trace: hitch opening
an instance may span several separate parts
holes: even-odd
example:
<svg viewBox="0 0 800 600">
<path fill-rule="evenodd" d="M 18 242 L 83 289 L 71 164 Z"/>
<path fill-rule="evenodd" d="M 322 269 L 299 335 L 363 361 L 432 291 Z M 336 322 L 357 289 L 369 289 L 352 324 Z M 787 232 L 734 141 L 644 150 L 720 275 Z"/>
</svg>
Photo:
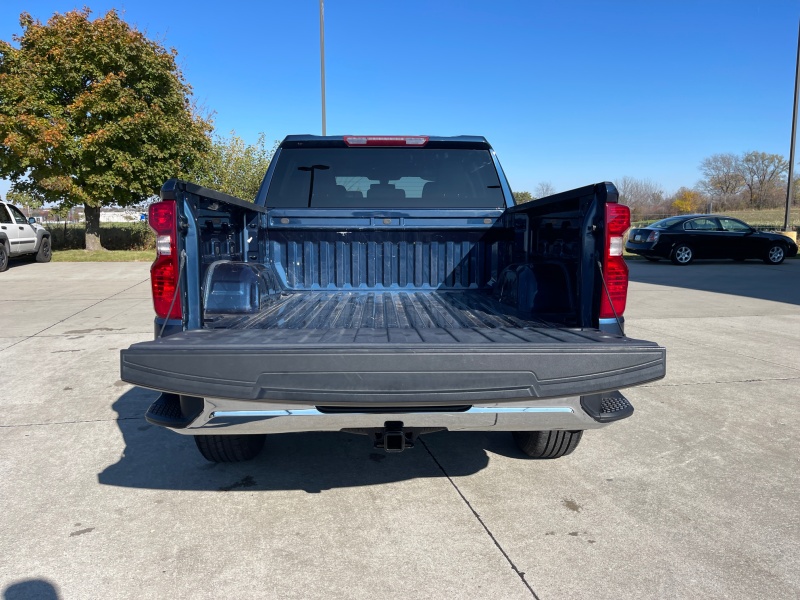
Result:
<svg viewBox="0 0 800 600">
<path fill-rule="evenodd" d="M 402 431 L 387 431 L 384 435 L 384 448 L 386 452 L 402 452 L 405 448 L 405 437 Z"/>
<path fill-rule="evenodd" d="M 401 452 L 408 448 L 413 448 L 414 444 L 414 432 L 403 430 L 403 422 L 393 421 L 386 422 L 383 430 L 374 432 L 374 447 L 377 449 L 382 449 L 386 452 Z"/>
</svg>

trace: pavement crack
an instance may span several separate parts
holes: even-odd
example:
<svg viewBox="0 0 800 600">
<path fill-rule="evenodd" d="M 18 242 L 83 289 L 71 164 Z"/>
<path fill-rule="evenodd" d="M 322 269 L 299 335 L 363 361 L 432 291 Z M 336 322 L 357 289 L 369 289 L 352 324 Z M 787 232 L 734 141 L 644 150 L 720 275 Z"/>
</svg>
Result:
<svg viewBox="0 0 800 600">
<path fill-rule="evenodd" d="M 654 337 L 661 335 L 669 336 L 695 346 L 703 348 L 710 348 L 717 349 L 717 346 L 700 341 L 688 338 L 672 333 L 665 333 L 656 329 L 648 328 L 647 325 L 636 325 L 645 331 L 649 331 Z M 800 370 L 796 367 L 773 361 L 737 352 L 726 347 L 725 351 L 731 355 L 765 363 L 775 366 L 796 371 Z M 702 317 L 700 318 L 708 319 L 708 317 Z"/>
<path fill-rule="evenodd" d="M 771 382 L 775 381 L 779 382 L 788 381 L 795 381 L 800 380 L 800 377 L 787 377 L 785 378 L 770 378 L 752 379 L 734 380 L 716 381 L 696 382 L 674 383 L 650 384 L 642 385 L 636 387 L 643 388 L 679 387 L 706 385 L 722 385 L 742 383 L 750 383 Z"/>
<path fill-rule="evenodd" d="M 98 301 L 54 323 L 34 334 L 26 337 L 4 348 L 0 351 L 4 351 L 32 338 L 36 337 L 48 330 L 104 302 L 132 289 L 148 281 L 150 279 L 145 279 L 131 286 Z"/>
<path fill-rule="evenodd" d="M 142 419 L 142 416 L 130 416 L 128 417 L 122 417 L 107 419 L 98 419 L 78 420 L 55 422 L 25 423 L 15 424 L 0 424 L 0 429 L 7 429 L 25 427 L 47 426 L 54 425 L 79 424 L 88 423 L 113 422 Z"/>
<path fill-rule="evenodd" d="M 538 596 L 526 578 L 524 572 L 521 572 L 501 545 L 481 517 L 446 471 L 443 466 L 434 455 L 426 443 L 420 437 L 416 440 L 423 445 L 429 455 L 453 487 L 462 500 L 483 528 L 495 546 L 501 553 L 512 569 L 517 575 L 535 600 L 540 600 Z"/>
</svg>

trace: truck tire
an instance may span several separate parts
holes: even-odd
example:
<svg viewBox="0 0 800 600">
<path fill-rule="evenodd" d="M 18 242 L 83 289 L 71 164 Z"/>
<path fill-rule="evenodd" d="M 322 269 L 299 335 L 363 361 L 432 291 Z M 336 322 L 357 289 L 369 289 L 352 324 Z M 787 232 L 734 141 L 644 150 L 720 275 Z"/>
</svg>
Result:
<svg viewBox="0 0 800 600">
<path fill-rule="evenodd" d="M 783 244 L 779 243 L 772 243 L 769 247 L 763 261 L 768 264 L 778 265 L 784 262 L 785 256 L 785 248 Z"/>
<path fill-rule="evenodd" d="M 251 460 L 259 454 L 264 446 L 266 435 L 262 434 L 253 435 L 198 435 L 193 437 L 200 452 L 206 460 L 217 463 L 228 462 L 239 462 Z"/>
<path fill-rule="evenodd" d="M 50 262 L 51 258 L 52 258 L 50 238 L 45 237 L 42 240 L 38 251 L 35 256 L 36 262 L 45 263 Z"/>
<path fill-rule="evenodd" d="M 513 437 L 518 447 L 523 453 L 532 458 L 543 459 L 553 459 L 568 455 L 573 452 L 580 442 L 583 432 L 582 430 L 574 431 L 562 431 L 552 430 L 547 431 L 513 432 Z"/>
<path fill-rule="evenodd" d="M 8 269 L 8 265 L 9 261 L 8 254 L 5 244 L 2 242 L 0 242 L 0 272 L 6 271 Z"/>
</svg>

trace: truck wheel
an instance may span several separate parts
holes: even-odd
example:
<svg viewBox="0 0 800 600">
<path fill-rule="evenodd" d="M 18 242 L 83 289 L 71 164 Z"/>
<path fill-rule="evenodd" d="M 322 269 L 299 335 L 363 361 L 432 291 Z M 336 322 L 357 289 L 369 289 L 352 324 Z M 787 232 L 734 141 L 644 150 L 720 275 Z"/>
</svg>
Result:
<svg viewBox="0 0 800 600">
<path fill-rule="evenodd" d="M 43 238 L 39 249 L 35 256 L 36 262 L 45 263 L 50 262 L 51 258 L 51 244 L 49 238 Z"/>
<path fill-rule="evenodd" d="M 240 462 L 253 459 L 260 453 L 264 445 L 266 436 L 262 434 L 254 435 L 200 435 L 194 436 L 197 447 L 204 458 L 211 462 L 219 463 L 224 462 Z"/>
<path fill-rule="evenodd" d="M 775 243 L 770 245 L 767 251 L 766 258 L 765 256 L 764 261 L 768 264 L 778 265 L 784 262 L 785 256 L 785 250 L 783 245 L 779 243 Z"/>
<path fill-rule="evenodd" d="M 672 253 L 671 260 L 675 265 L 687 265 L 693 261 L 693 250 L 687 244 L 679 244 Z"/>
<path fill-rule="evenodd" d="M 513 432 L 513 437 L 519 449 L 529 457 L 540 459 L 553 459 L 568 455 L 573 452 L 580 442 L 583 432 L 582 430 L 574 431 L 562 431 L 553 430 L 549 431 Z"/>
<path fill-rule="evenodd" d="M 6 271 L 8 267 L 8 263 L 9 261 L 8 257 L 8 253 L 4 243 L 0 242 L 0 272 Z"/>
</svg>

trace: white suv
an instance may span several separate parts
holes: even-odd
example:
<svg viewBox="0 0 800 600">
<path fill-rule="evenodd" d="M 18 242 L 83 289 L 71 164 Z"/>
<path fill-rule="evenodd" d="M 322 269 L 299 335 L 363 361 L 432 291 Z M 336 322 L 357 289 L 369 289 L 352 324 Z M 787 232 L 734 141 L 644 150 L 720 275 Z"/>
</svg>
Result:
<svg viewBox="0 0 800 600">
<path fill-rule="evenodd" d="M 32 218 L 26 219 L 22 212 L 15 206 L 4 202 L 0 202 L 0 273 L 8 268 L 9 258 L 24 255 L 34 255 L 36 262 L 49 262 L 51 258 L 51 244 L 50 233 Z"/>
</svg>

